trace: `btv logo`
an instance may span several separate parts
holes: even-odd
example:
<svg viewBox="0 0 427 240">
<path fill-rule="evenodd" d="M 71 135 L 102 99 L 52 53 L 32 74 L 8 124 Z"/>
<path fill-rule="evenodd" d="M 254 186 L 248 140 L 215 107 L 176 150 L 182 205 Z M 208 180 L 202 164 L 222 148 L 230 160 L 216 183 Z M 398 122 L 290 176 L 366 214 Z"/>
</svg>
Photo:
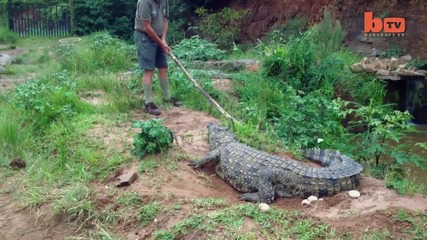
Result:
<svg viewBox="0 0 427 240">
<path fill-rule="evenodd" d="M 373 16 L 373 12 L 365 12 L 364 15 L 364 31 L 367 33 L 373 32 L 374 33 L 380 33 L 383 29 L 385 33 L 401 33 L 405 32 L 406 28 L 406 23 L 404 18 L 395 18 L 397 17 L 389 18 L 384 18 L 384 21 L 379 18 L 374 18 Z"/>
</svg>

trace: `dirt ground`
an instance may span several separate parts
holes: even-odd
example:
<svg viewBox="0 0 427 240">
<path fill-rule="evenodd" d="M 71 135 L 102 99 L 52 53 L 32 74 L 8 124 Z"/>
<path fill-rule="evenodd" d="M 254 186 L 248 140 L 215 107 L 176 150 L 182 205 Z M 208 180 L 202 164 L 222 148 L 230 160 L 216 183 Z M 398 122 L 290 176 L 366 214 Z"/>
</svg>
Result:
<svg viewBox="0 0 427 240">
<path fill-rule="evenodd" d="M 13 76 L 2 74 L 0 74 L 0 93 L 13 89 L 15 86 L 27 80 L 35 77 L 35 74 L 27 74 L 23 76 Z M 14 58 L 17 56 L 27 52 L 27 49 L 23 48 L 18 48 L 14 49 L 0 50 L 0 54 L 7 54 Z M 4 45 L 0 45 L 0 49 L 1 49 L 8 47 Z"/>
<path fill-rule="evenodd" d="M 341 233 L 351 232 L 353 236 L 359 236 L 370 229 L 387 229 L 396 237 L 406 237 L 399 231 L 400 227 L 393 225 L 391 216 L 400 208 L 416 211 L 427 212 L 427 197 L 422 195 L 408 196 L 399 196 L 395 191 L 384 188 L 384 184 L 380 181 L 369 177 L 363 177 L 359 189 L 361 196 L 357 199 L 351 199 L 346 192 L 325 198 L 308 206 L 301 204 L 302 199 L 279 199 L 270 206 L 292 210 L 300 210 L 306 215 L 325 223 L 329 224 Z M 142 196 L 149 197 L 154 194 L 163 194 L 165 203 L 185 199 L 194 199 L 202 197 L 220 197 L 232 204 L 242 203 L 237 200 L 238 193 L 217 176 L 212 169 L 197 171 L 192 169 L 186 165 L 185 161 L 180 161 L 178 170 L 170 171 L 160 168 L 155 175 L 160 184 L 153 186 L 153 176 L 140 175 L 132 185 L 122 190 L 137 192 Z M 43 213 L 39 212 L 31 214 L 19 208 L 17 203 L 12 199 L 12 194 L 0 194 L 0 240 L 27 239 L 59 239 L 73 232 L 72 227 L 67 228 L 63 223 L 58 226 L 52 225 L 56 221 L 42 218 Z M 208 150 L 207 133 L 206 125 L 210 122 L 219 122 L 208 114 L 181 108 L 173 108 L 162 113 L 159 117 L 165 118 L 165 125 L 176 133 L 176 141 L 172 147 L 171 151 L 179 151 L 196 158 L 202 157 Z M 116 149 L 125 154 L 129 154 L 135 129 L 130 128 L 130 123 L 126 123 L 121 126 L 110 127 L 106 129 L 99 125 L 94 125 L 93 129 L 87 133 L 101 140 L 108 146 Z M 127 239 L 143 239 L 135 236 L 149 235 L 154 226 L 150 225 L 147 229 L 134 229 L 122 228 L 117 231 Z M 172 217 L 158 217 L 160 225 L 169 226 L 185 217 L 185 205 L 184 211 Z M 143 120 L 151 117 L 139 110 L 131 114 L 133 120 Z M 3 183 L 3 192 L 7 192 L 13 184 Z M 136 161 L 128 169 L 135 170 L 140 162 Z M 108 184 L 97 186 L 101 189 L 108 188 Z M 107 199 L 103 199 L 101 190 L 99 199 L 108 203 Z"/>
</svg>

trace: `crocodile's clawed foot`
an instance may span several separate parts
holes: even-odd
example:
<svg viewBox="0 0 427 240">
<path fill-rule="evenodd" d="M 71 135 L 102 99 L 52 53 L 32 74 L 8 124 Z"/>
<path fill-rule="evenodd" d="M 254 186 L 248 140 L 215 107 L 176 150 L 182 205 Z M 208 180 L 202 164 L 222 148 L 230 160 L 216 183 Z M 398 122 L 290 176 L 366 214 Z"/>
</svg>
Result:
<svg viewBox="0 0 427 240">
<path fill-rule="evenodd" d="M 196 169 L 202 167 L 199 165 L 199 161 L 193 160 L 189 160 L 187 165 L 192 167 L 192 168 Z"/>
<path fill-rule="evenodd" d="M 243 193 L 245 194 L 240 194 L 238 198 L 241 201 L 246 201 L 256 203 L 259 201 L 259 194 L 257 193 Z"/>
</svg>

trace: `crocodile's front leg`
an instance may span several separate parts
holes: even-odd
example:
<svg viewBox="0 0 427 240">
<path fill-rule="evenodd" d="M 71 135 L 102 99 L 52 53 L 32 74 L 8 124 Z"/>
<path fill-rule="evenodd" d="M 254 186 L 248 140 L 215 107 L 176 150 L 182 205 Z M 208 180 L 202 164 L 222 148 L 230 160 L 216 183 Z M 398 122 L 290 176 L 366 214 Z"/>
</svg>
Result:
<svg viewBox="0 0 427 240">
<path fill-rule="evenodd" d="M 197 161 L 198 160 L 191 160 L 188 162 L 188 166 L 190 166 L 194 168 L 200 168 L 206 165 L 212 165 L 216 164 L 219 160 L 220 152 L 220 148 L 216 149 L 207 153 L 203 158 Z"/>
</svg>

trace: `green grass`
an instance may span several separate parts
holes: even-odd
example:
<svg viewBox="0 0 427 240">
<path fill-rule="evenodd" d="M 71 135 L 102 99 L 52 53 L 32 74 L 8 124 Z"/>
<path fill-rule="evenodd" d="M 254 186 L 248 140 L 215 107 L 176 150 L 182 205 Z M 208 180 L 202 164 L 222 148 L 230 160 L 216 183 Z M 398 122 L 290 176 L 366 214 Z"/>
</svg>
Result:
<svg viewBox="0 0 427 240">
<path fill-rule="evenodd" d="M 6 166 L 9 163 L 9 159 L 13 159 L 15 158 L 22 157 L 23 152 L 27 149 L 29 144 L 32 144 L 31 133 L 28 127 L 23 124 L 21 118 L 21 114 L 13 107 L 4 102 L 0 102 L 1 109 L 0 114 L 0 167 Z"/>
<path fill-rule="evenodd" d="M 394 216 L 394 221 L 398 224 L 405 223 L 405 222 L 410 224 L 411 228 L 410 229 L 406 229 L 405 233 L 411 235 L 413 239 L 426 239 L 427 237 L 427 214 L 425 213 L 416 213 L 410 212 L 404 209 L 399 209 L 395 215 Z"/>
<path fill-rule="evenodd" d="M 178 236 L 190 236 L 196 232 L 200 233 L 210 239 L 282 239 L 291 238 L 304 239 L 335 238 L 334 231 L 326 225 L 315 223 L 310 219 L 302 217 L 300 212 L 294 211 L 288 211 L 280 209 L 272 208 L 267 212 L 261 212 L 256 205 L 250 204 L 244 204 L 225 207 L 220 199 L 198 199 L 195 203 L 193 210 L 185 219 L 174 224 L 172 228 L 159 230 L 153 233 L 153 239 L 173 239 Z M 244 223 L 250 221 L 254 223 L 253 227 L 242 232 Z M 215 208 L 208 208 L 214 205 L 218 206 Z"/>
<path fill-rule="evenodd" d="M 0 44 L 13 44 L 13 45 L 18 43 L 19 41 L 19 36 L 15 33 L 9 31 L 7 27 L 2 24 L 0 26 Z"/>
</svg>

